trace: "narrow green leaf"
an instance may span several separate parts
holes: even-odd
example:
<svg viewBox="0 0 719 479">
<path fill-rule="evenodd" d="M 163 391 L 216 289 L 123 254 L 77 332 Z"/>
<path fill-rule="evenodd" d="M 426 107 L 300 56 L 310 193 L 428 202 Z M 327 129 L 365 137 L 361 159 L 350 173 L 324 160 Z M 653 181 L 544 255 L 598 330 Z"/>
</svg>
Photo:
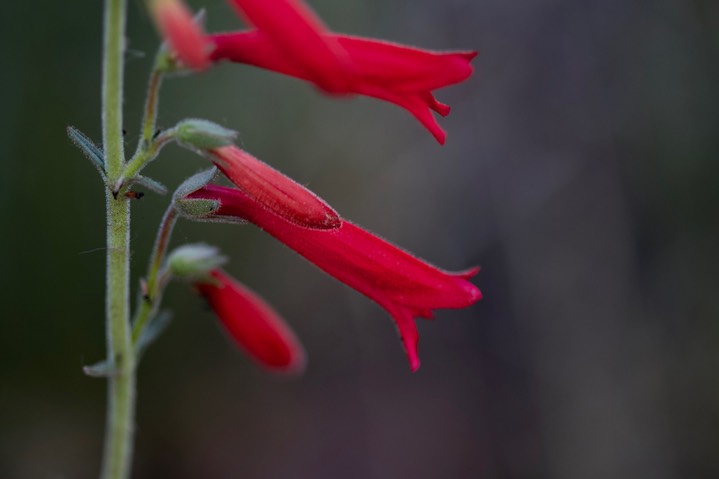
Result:
<svg viewBox="0 0 719 479">
<path fill-rule="evenodd" d="M 83 367 L 83 371 L 85 375 L 92 377 L 99 378 L 105 378 L 109 377 L 114 376 L 117 372 L 114 365 L 106 360 L 104 360 L 91 365 Z"/>
<path fill-rule="evenodd" d="M 106 180 L 104 154 L 102 150 L 85 135 L 77 129 L 71 126 L 67 126 L 67 133 L 72 142 L 82 151 L 86 158 L 90 160 L 102 177 L 105 182 Z"/>
</svg>

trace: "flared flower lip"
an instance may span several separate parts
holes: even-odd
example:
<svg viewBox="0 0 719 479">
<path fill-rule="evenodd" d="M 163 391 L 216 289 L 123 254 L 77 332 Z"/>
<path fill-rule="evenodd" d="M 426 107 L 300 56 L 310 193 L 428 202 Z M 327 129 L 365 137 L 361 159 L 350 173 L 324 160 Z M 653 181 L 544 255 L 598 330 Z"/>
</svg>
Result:
<svg viewBox="0 0 719 479">
<path fill-rule="evenodd" d="M 443 145 L 446 140 L 446 134 L 430 111 L 434 111 L 441 116 L 447 116 L 450 112 L 450 107 L 441 103 L 432 95 L 434 90 L 462 82 L 469 78 L 473 72 L 472 60 L 479 54 L 475 51 L 436 51 L 407 46 L 392 42 L 326 32 L 321 34 L 342 48 L 350 67 L 343 71 L 334 64 L 326 65 L 325 76 L 342 75 L 336 82 L 345 86 L 341 89 L 335 88 L 329 92 L 336 94 L 358 94 L 372 97 L 398 105 L 409 112 Z M 320 87 L 315 75 L 274 41 L 273 37 L 259 29 L 211 34 L 207 37 L 215 44 L 210 58 L 214 61 L 226 60 L 256 66 L 311 82 Z"/>
</svg>

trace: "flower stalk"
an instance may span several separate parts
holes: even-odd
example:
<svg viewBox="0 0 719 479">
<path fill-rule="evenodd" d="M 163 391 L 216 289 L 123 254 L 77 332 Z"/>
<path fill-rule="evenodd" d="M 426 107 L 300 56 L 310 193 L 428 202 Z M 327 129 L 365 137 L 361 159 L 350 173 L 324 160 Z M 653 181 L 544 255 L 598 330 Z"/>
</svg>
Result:
<svg viewBox="0 0 719 479">
<path fill-rule="evenodd" d="M 133 322 L 132 335 L 132 343 L 136 346 L 146 327 L 158 310 L 165 284 L 164 275 L 161 269 L 167 250 L 169 241 L 176 222 L 177 214 L 174 204 L 170 204 L 164 215 L 155 240 L 142 297 L 137 307 L 137 312 Z"/>
<path fill-rule="evenodd" d="M 160 133 L 153 139 L 146 143 L 143 138 L 137 152 L 126 164 L 119 178 L 113 184 L 113 192 L 116 196 L 133 181 L 144 167 L 151 161 L 156 158 L 160 150 L 165 144 L 174 139 L 174 129 L 168 129 Z"/>
<path fill-rule="evenodd" d="M 160 150 L 165 144 L 173 139 L 174 131 L 168 130 L 160 132 L 155 131 L 160 90 L 164 76 L 164 70 L 159 66 L 160 60 L 168 54 L 164 48 L 160 47 L 155 64 L 149 79 L 140 134 L 136 150 L 133 156 L 124 166 L 121 174 L 114 183 L 110 183 L 113 187 L 113 191 L 116 196 L 130 183 L 149 162 L 156 158 Z"/>
<path fill-rule="evenodd" d="M 141 136 L 137 150 L 136 155 L 151 142 L 155 133 L 155 129 L 157 114 L 157 107 L 159 99 L 159 92 L 162 82 L 163 76 L 163 72 L 156 66 L 151 73 L 149 81 L 142 124 Z M 164 49 L 161 49 L 157 56 L 165 55 Z"/>
</svg>

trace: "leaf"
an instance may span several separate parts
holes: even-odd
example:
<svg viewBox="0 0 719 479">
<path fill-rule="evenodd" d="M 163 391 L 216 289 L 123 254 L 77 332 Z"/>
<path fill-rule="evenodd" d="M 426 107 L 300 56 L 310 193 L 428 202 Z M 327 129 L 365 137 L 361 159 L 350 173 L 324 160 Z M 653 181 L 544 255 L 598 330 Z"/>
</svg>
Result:
<svg viewBox="0 0 719 479">
<path fill-rule="evenodd" d="M 69 137 L 74 144 L 82 151 L 86 158 L 90 160 L 93 165 L 98 171 L 105 182 L 107 182 L 105 171 L 104 152 L 85 135 L 77 129 L 69 125 L 66 130 Z"/>
<path fill-rule="evenodd" d="M 115 376 L 117 372 L 114 365 L 106 360 L 103 360 L 92 365 L 86 366 L 82 368 L 85 375 L 96 378 L 105 378 Z"/>
</svg>

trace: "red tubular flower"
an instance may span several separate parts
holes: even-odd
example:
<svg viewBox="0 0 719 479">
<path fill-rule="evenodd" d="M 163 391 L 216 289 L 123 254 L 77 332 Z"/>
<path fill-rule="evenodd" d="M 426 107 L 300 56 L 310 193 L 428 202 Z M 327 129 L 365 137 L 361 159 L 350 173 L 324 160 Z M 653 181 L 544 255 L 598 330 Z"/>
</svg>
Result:
<svg viewBox="0 0 719 479">
<path fill-rule="evenodd" d="M 306 227 L 325 229 L 339 227 L 341 220 L 338 214 L 326 203 L 310 191 L 255 157 L 235 146 L 231 145 L 208 150 L 212 160 L 221 171 L 241 190 L 259 204 L 283 217 L 287 220 Z"/>
<path fill-rule="evenodd" d="M 326 35 L 329 31 L 311 9 L 299 0 L 231 0 L 230 2 L 241 17 L 263 32 L 277 50 L 282 52 L 289 62 L 302 71 L 319 87 L 328 92 L 335 93 L 347 92 L 349 81 L 347 77 L 351 68 L 345 52 L 334 37 Z"/>
<path fill-rule="evenodd" d="M 210 272 L 214 282 L 197 283 L 195 287 L 207 300 L 229 334 L 256 362 L 269 369 L 279 372 L 298 373 L 303 371 L 306 361 L 305 352 L 292 330 L 268 304 L 252 291 L 235 281 L 220 269 Z"/>
<path fill-rule="evenodd" d="M 181 0 L 150 0 L 149 4 L 151 15 L 158 29 L 167 41 L 170 47 L 184 66 L 196 70 L 206 69 L 210 64 L 208 56 L 211 44 L 195 21 L 190 11 Z"/>
<path fill-rule="evenodd" d="M 419 259 L 347 221 L 342 221 L 340 228 L 324 230 L 302 227 L 272 212 L 239 190 L 209 184 L 191 194 L 187 198 L 209 199 L 219 201 L 220 205 L 216 215 L 244 219 L 257 225 L 332 276 L 372 299 L 389 312 L 395 321 L 410 361 L 411 371 L 416 371 L 420 364 L 417 351 L 418 335 L 414 317 L 432 318 L 434 309 L 467 307 L 481 298 L 480 290 L 467 280 L 478 272 L 478 268 L 456 273 L 445 272 Z"/>
<path fill-rule="evenodd" d="M 440 144 L 444 144 L 446 136 L 430 110 L 445 116 L 449 114 L 450 108 L 434 99 L 432 90 L 465 81 L 473 72 L 471 61 L 478 52 L 437 52 L 419 49 L 383 41 L 326 33 L 323 38 L 332 40 L 342 47 L 352 63 L 345 90 L 333 90 L 337 93 L 353 93 L 373 97 L 396 104 L 410 112 L 436 139 Z M 302 65 L 267 33 L 261 30 L 217 34 L 208 36 L 216 47 L 211 54 L 212 61 L 227 60 L 256 66 L 317 83 L 313 72 Z M 341 71 L 332 65 L 324 70 L 328 77 Z"/>
</svg>

